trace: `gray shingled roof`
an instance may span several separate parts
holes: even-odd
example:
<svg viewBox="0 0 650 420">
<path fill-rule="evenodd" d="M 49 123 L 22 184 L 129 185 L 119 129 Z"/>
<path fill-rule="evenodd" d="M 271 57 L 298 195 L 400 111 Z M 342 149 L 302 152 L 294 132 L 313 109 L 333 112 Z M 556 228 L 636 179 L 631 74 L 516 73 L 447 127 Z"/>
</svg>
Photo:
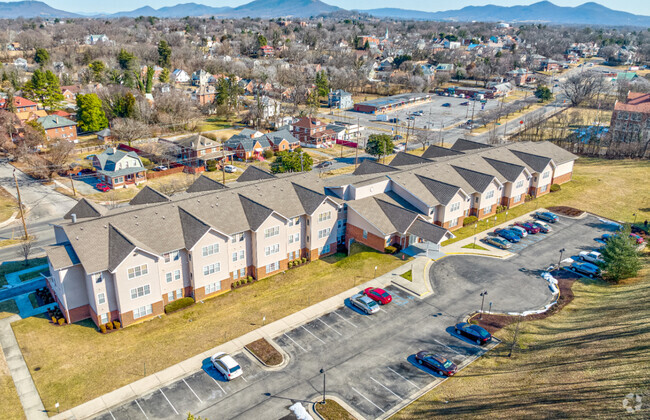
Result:
<svg viewBox="0 0 650 420">
<path fill-rule="evenodd" d="M 233 135 L 233 136 L 227 140 L 224 144 L 227 148 L 232 149 L 237 149 L 241 145 L 244 151 L 249 152 L 253 151 L 255 144 L 259 142 L 259 143 L 262 148 L 266 148 L 273 147 L 269 140 L 266 136 L 262 136 L 254 138 L 240 134 Z"/>
<path fill-rule="evenodd" d="M 415 220 L 406 233 L 410 235 L 414 235 L 418 237 L 434 243 L 439 244 L 445 237 L 448 232 L 446 229 L 434 224 L 429 223 L 419 218 Z"/>
<path fill-rule="evenodd" d="M 170 201 L 170 198 L 166 195 L 160 192 L 149 186 L 145 186 L 129 203 L 131 205 L 136 205 L 156 203 L 160 203 Z"/>
<path fill-rule="evenodd" d="M 471 170 L 453 165 L 451 166 L 473 187 L 476 191 L 481 193 L 485 191 L 495 177 L 491 175 L 489 175 Z"/>
<path fill-rule="evenodd" d="M 404 233 L 418 216 L 418 213 L 406 209 L 400 206 L 381 199 L 376 199 L 378 205 L 394 226 L 396 231 L 400 233 Z"/>
<path fill-rule="evenodd" d="M 457 151 L 464 151 L 480 149 L 489 148 L 493 146 L 473 141 L 460 138 L 452 145 L 451 149 Z"/>
<path fill-rule="evenodd" d="M 103 215 L 107 212 L 106 208 L 100 205 L 94 203 L 86 198 L 83 198 L 77 202 L 73 208 L 64 215 L 64 219 L 70 220 L 72 213 L 76 215 L 77 219 L 90 218 L 99 217 Z"/>
<path fill-rule="evenodd" d="M 461 188 L 457 186 L 446 183 L 430 178 L 419 175 L 416 175 L 419 180 L 431 193 L 438 201 L 440 204 L 445 205 L 449 204 L 449 203 L 458 192 Z"/>
<path fill-rule="evenodd" d="M 196 217 L 183 208 L 179 207 L 179 216 L 182 227 L 183 236 L 186 249 L 191 249 L 205 234 L 211 227 L 206 223 Z"/>
<path fill-rule="evenodd" d="M 281 140 L 286 140 L 290 145 L 294 145 L 299 144 L 299 140 L 294 137 L 287 129 L 283 129 L 278 131 L 265 134 L 264 136 L 270 144 L 278 145 L 283 141 Z"/>
<path fill-rule="evenodd" d="M 236 182 L 242 182 L 262 180 L 267 179 L 272 179 L 276 177 L 273 174 L 253 165 L 249 165 L 246 169 L 237 179 Z"/>
<path fill-rule="evenodd" d="M 527 164 L 536 172 L 542 172 L 550 162 L 552 159 L 548 157 L 541 156 L 528 153 L 516 150 L 512 150 L 510 151 Z"/>
<path fill-rule="evenodd" d="M 68 242 L 64 244 L 59 244 L 45 247 L 45 251 L 52 266 L 55 270 L 66 268 L 79 264 L 79 259 L 73 248 Z"/>
<path fill-rule="evenodd" d="M 399 152 L 393 159 L 390 163 L 390 167 L 396 167 L 412 165 L 421 164 L 431 163 L 431 161 L 425 158 L 420 157 L 415 155 L 403 152 Z"/>
<path fill-rule="evenodd" d="M 260 226 L 273 212 L 273 210 L 258 203 L 242 195 L 238 195 L 242 204 L 242 207 L 248 222 L 252 230 L 256 231 Z"/>
<path fill-rule="evenodd" d="M 203 136 L 199 134 L 195 134 L 190 136 L 179 139 L 173 142 L 176 145 L 183 148 L 194 150 L 199 150 L 210 147 L 218 147 L 219 143 L 215 141 Z"/>
<path fill-rule="evenodd" d="M 199 176 L 186 191 L 188 193 L 194 193 L 201 192 L 214 191 L 224 189 L 228 187 L 223 184 L 204 175 Z"/>
<path fill-rule="evenodd" d="M 427 149 L 422 155 L 422 158 L 433 159 L 443 157 L 463 155 L 462 151 L 453 150 L 451 149 L 434 145 L 430 145 Z"/>
<path fill-rule="evenodd" d="M 108 236 L 109 246 L 108 253 L 109 269 L 110 271 L 114 271 L 121 263 L 137 246 L 122 232 L 112 225 L 108 225 L 109 232 Z"/>
<path fill-rule="evenodd" d="M 489 158 L 484 157 L 483 159 L 487 162 L 502 175 L 506 180 L 510 182 L 514 182 L 521 174 L 525 170 L 524 166 L 514 164 Z"/>
<path fill-rule="evenodd" d="M 305 213 L 311 215 L 323 202 L 326 198 L 325 195 L 317 192 L 295 183 L 291 183 L 299 199 L 302 204 Z"/>
<path fill-rule="evenodd" d="M 363 175 L 384 173 L 389 172 L 396 171 L 397 169 L 387 165 L 382 164 L 370 159 L 367 159 L 362 161 L 352 174 L 355 175 Z"/>
</svg>

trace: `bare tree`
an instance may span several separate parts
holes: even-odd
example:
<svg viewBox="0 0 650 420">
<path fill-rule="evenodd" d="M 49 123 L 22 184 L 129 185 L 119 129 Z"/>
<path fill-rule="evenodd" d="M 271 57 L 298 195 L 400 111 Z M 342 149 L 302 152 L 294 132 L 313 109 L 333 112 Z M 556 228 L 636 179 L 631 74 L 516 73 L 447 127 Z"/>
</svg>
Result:
<svg viewBox="0 0 650 420">
<path fill-rule="evenodd" d="M 111 130 L 111 135 L 120 142 L 127 142 L 130 147 L 132 141 L 149 136 L 151 134 L 148 126 L 145 124 L 137 120 L 129 118 L 122 119 L 118 119 L 114 120 Z"/>
<path fill-rule="evenodd" d="M 562 90 L 571 102 L 572 106 L 577 106 L 587 100 L 590 100 L 603 91 L 605 86 L 604 82 L 604 78 L 601 74 L 594 72 L 581 72 L 568 77 L 562 86 Z"/>
<path fill-rule="evenodd" d="M 26 265 L 27 267 L 29 256 L 32 254 L 34 241 L 31 237 L 25 238 L 21 243 L 19 248 L 17 252 L 19 256 L 23 259 L 25 267 Z"/>
</svg>

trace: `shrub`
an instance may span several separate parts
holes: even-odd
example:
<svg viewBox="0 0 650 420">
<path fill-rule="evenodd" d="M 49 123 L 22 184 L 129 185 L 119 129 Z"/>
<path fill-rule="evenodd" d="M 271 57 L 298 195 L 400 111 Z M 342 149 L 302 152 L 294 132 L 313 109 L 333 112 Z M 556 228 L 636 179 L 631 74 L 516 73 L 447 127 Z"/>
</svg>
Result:
<svg viewBox="0 0 650 420">
<path fill-rule="evenodd" d="M 207 163 L 206 169 L 208 172 L 212 172 L 216 170 L 217 168 L 217 164 L 215 160 L 209 160 Z"/>
<path fill-rule="evenodd" d="M 525 198 L 525 202 L 528 202 L 533 200 L 535 198 L 532 195 L 528 194 L 526 194 Z"/>
<path fill-rule="evenodd" d="M 463 226 L 466 226 L 474 224 L 478 221 L 478 218 L 475 216 L 467 216 L 463 221 Z"/>
<path fill-rule="evenodd" d="M 57 323 L 57 318 L 54 316 L 51 317 L 52 323 Z"/>
<path fill-rule="evenodd" d="M 558 184 L 552 184 L 550 188 L 550 192 L 556 192 L 561 190 L 561 186 Z"/>
<path fill-rule="evenodd" d="M 99 326 L 100 331 L 104 334 L 107 332 L 106 326 L 102 324 L 102 325 Z"/>
<path fill-rule="evenodd" d="M 248 283 L 248 279 L 246 278 L 242 280 L 242 284 L 244 284 L 244 285 Z"/>
<path fill-rule="evenodd" d="M 301 259 L 301 263 L 304 263 L 308 260 L 306 259 L 308 258 L 304 257 L 302 258 Z"/>
<path fill-rule="evenodd" d="M 265 159 L 269 159 L 273 157 L 274 155 L 273 151 L 271 150 L 265 150 L 263 153 L 263 155 Z"/>
<path fill-rule="evenodd" d="M 385 252 L 389 254 L 393 254 L 398 250 L 393 246 L 388 246 L 386 247 L 385 248 Z"/>
<path fill-rule="evenodd" d="M 185 308 L 194 304 L 194 299 L 191 297 L 183 297 L 185 298 L 178 299 L 166 305 L 164 309 L 167 314 L 171 313 L 180 309 Z"/>
<path fill-rule="evenodd" d="M 293 261 L 290 261 L 288 264 L 288 268 L 292 268 L 294 264 Z"/>
<path fill-rule="evenodd" d="M 500 206 L 497 206 L 496 213 L 498 214 L 503 212 L 507 210 L 507 207 L 502 205 L 498 205 Z"/>
<path fill-rule="evenodd" d="M 120 322 L 116 320 L 114 320 L 113 323 L 114 329 L 118 330 L 121 326 Z"/>
<path fill-rule="evenodd" d="M 239 287 L 241 285 L 241 281 L 239 280 L 235 282 L 235 287 Z"/>
<path fill-rule="evenodd" d="M 66 321 L 65 322 L 65 318 L 61 318 L 59 319 L 58 320 L 58 324 L 62 326 L 63 325 L 64 325 Z"/>
<path fill-rule="evenodd" d="M 113 324 L 110 322 L 109 322 L 105 324 L 106 329 L 109 330 L 113 330 Z"/>
<path fill-rule="evenodd" d="M 247 279 L 250 283 L 251 282 L 253 281 L 253 277 L 252 276 L 248 276 Z"/>
</svg>

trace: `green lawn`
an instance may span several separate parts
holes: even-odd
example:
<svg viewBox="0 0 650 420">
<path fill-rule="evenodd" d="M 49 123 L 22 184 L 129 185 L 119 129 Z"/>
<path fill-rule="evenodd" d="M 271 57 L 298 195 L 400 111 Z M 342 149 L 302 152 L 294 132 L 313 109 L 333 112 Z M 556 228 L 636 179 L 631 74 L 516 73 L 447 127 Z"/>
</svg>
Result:
<svg viewBox="0 0 650 420">
<path fill-rule="evenodd" d="M 33 308 L 35 309 L 39 307 L 38 301 L 36 296 L 35 293 L 30 293 L 28 296 L 28 297 Z"/>
<path fill-rule="evenodd" d="M 13 261 L 3 262 L 0 266 L 0 287 L 1 287 L 7 284 L 5 274 L 11 273 L 19 271 L 40 265 L 47 264 L 47 258 L 43 257 L 44 258 L 34 258 L 27 260 L 27 266 L 24 261 Z"/>
<path fill-rule="evenodd" d="M 49 269 L 44 269 L 46 270 L 39 270 L 26 273 L 20 275 L 19 277 L 22 282 L 30 281 L 31 280 L 42 277 L 42 272 L 45 276 L 49 276 Z"/>
<path fill-rule="evenodd" d="M 383 274 L 405 263 L 399 255 L 382 254 L 354 243 L 352 255 L 336 254 L 257 282 L 253 284 L 196 304 L 181 311 L 126 328 L 115 333 L 103 335 L 97 332 L 93 322 L 87 321 L 62 327 L 53 327 L 44 316 L 27 318 L 12 325 L 21 349 L 46 409 L 52 409 L 56 401 L 61 404 L 61 411 L 71 408 L 143 377 L 143 366 L 146 361 L 147 373 L 151 374 L 244 334 L 261 326 L 263 317 L 270 323 L 337 294 L 374 277 L 374 267 L 378 266 L 377 275 Z"/>
<path fill-rule="evenodd" d="M 620 285 L 611 285 L 601 281 L 576 282 L 573 286 L 574 300 L 558 313 L 546 319 L 520 323 L 520 348 L 515 350 L 513 357 L 507 357 L 515 326 L 511 325 L 495 334 L 505 342 L 397 414 L 394 419 L 466 418 L 484 419 L 489 418 L 512 419 L 535 418 L 571 418 L 636 419 L 647 418 L 648 410 L 645 399 L 650 397 L 650 279 L 650 252 L 645 252 L 645 268 L 640 278 L 629 280 Z M 621 403 L 628 393 L 643 394 L 643 410 L 634 414 L 628 414 Z"/>
<path fill-rule="evenodd" d="M 2 187 L 0 187 L 0 222 L 3 222 L 10 218 L 18 209 L 17 200 Z"/>
<path fill-rule="evenodd" d="M 481 250 L 487 251 L 487 249 L 477 244 L 471 243 L 470 244 L 464 245 L 462 248 L 470 249 Z"/>
<path fill-rule="evenodd" d="M 648 185 L 640 180 L 647 179 L 650 172 L 650 161 L 630 160 L 609 160 L 589 158 L 580 158 L 575 163 L 572 181 L 562 184 L 560 191 L 547 194 L 541 197 L 508 210 L 508 215 L 504 212 L 497 215 L 497 225 L 511 219 L 525 214 L 538 208 L 560 205 L 570 206 L 619 221 L 632 222 L 634 218 L 633 214 L 637 213 L 637 221 L 650 219 L 650 211 Z M 475 230 L 474 225 L 468 225 L 453 232 L 456 238 L 443 242 L 443 246 L 474 235 Z M 478 222 L 477 233 L 495 226 L 494 216 Z"/>
<path fill-rule="evenodd" d="M 233 126 L 233 122 L 223 118 L 215 117 L 210 117 L 199 123 L 198 131 L 210 131 L 223 129 L 227 128 L 231 128 Z"/>
<path fill-rule="evenodd" d="M 8 300 L 0 302 L 0 319 L 9 317 L 11 316 L 19 313 L 19 309 L 15 302 L 15 300 L 11 299 L 12 300 Z"/>
<path fill-rule="evenodd" d="M 412 281 L 412 270 L 408 270 L 408 271 L 402 274 L 400 274 L 401 277 L 409 281 Z"/>
</svg>

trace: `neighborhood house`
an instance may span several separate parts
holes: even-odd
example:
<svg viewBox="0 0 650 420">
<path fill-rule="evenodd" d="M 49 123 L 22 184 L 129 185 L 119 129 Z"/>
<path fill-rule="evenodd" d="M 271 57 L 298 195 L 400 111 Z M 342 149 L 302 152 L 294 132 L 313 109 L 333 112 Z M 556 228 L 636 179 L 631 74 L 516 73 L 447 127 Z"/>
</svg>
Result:
<svg viewBox="0 0 650 420">
<path fill-rule="evenodd" d="M 93 165 L 96 169 L 96 173 L 99 180 L 105 183 L 112 188 L 125 187 L 129 185 L 136 185 L 146 181 L 146 170 L 139 156 L 133 151 L 126 152 L 112 148 L 109 148 L 100 154 L 93 157 Z"/>
</svg>

